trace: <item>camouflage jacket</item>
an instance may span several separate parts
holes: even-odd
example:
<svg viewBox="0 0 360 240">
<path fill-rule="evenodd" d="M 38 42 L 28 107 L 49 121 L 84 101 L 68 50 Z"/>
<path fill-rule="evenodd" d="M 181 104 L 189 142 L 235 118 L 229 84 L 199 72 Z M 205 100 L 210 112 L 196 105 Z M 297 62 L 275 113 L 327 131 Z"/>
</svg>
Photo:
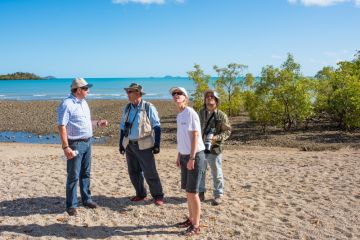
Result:
<svg viewBox="0 0 360 240">
<path fill-rule="evenodd" d="M 210 129 L 215 129 L 214 137 L 216 141 L 216 143 L 212 145 L 211 152 L 211 153 L 215 154 L 219 154 L 222 152 L 223 146 L 222 146 L 225 140 L 228 139 L 231 133 L 231 126 L 229 122 L 228 118 L 226 114 L 220 110 L 216 109 L 214 113 L 214 115 L 211 119 L 210 118 L 213 115 L 207 111 L 205 107 L 204 107 L 199 111 L 199 115 L 201 126 L 203 140 L 205 140 L 205 137 L 207 133 Z M 211 120 L 207 126 L 208 119 L 210 119 Z"/>
</svg>

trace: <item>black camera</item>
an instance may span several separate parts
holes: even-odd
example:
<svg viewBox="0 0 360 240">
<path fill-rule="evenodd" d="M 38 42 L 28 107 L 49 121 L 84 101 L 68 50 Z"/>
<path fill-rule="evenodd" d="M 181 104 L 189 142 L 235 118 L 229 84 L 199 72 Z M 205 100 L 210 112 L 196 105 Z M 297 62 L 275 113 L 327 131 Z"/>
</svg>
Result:
<svg viewBox="0 0 360 240">
<path fill-rule="evenodd" d="M 127 137 L 128 137 L 129 133 L 130 133 L 130 129 L 131 127 L 130 122 L 125 122 L 124 136 Z"/>
</svg>

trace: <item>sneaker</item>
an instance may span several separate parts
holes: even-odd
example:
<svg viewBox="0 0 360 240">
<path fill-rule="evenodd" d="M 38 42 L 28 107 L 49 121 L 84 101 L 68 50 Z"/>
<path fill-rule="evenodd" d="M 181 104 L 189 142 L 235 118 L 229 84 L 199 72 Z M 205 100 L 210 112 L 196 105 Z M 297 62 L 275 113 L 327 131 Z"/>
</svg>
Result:
<svg viewBox="0 0 360 240">
<path fill-rule="evenodd" d="M 145 197 L 141 197 L 135 196 L 131 198 L 130 197 L 130 201 L 135 202 L 141 201 L 146 199 L 146 195 Z"/>
<path fill-rule="evenodd" d="M 98 206 L 95 202 L 91 201 L 92 202 L 84 203 L 83 205 L 89 208 L 94 209 L 98 207 Z"/>
<path fill-rule="evenodd" d="M 157 198 L 159 199 L 155 199 L 154 203 L 156 204 L 154 205 L 161 206 L 165 203 L 164 202 L 163 198 Z"/>
<path fill-rule="evenodd" d="M 76 216 L 77 215 L 77 211 L 76 208 L 70 208 L 65 211 L 67 212 L 69 216 Z"/>
<path fill-rule="evenodd" d="M 205 193 L 203 192 L 199 192 L 199 195 L 198 193 L 200 201 L 203 202 L 205 201 Z"/>
<path fill-rule="evenodd" d="M 200 233 L 200 227 L 196 227 L 193 225 L 190 226 L 184 231 L 182 235 L 186 236 L 190 236 L 195 235 Z"/>
<path fill-rule="evenodd" d="M 185 221 L 181 222 L 180 222 L 174 225 L 178 228 L 186 228 L 192 225 L 192 223 L 190 219 L 188 217 Z"/>
<path fill-rule="evenodd" d="M 215 197 L 212 202 L 212 205 L 215 206 L 220 205 L 222 202 L 222 198 L 220 197 Z"/>
</svg>

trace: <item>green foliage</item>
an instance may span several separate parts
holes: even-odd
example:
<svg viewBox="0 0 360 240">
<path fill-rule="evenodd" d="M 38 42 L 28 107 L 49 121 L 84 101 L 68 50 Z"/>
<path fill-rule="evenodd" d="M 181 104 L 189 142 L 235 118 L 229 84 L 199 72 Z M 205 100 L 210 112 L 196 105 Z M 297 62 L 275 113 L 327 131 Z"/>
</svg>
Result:
<svg viewBox="0 0 360 240">
<path fill-rule="evenodd" d="M 218 78 L 215 83 L 215 87 L 219 94 L 221 98 L 221 102 L 220 109 L 227 112 L 228 116 L 234 116 L 239 114 L 242 101 L 242 94 L 241 92 L 244 85 L 244 78 L 242 78 L 242 74 L 243 70 L 247 68 L 247 66 L 241 64 L 231 63 L 224 68 L 220 68 L 215 65 L 214 69 L 218 74 Z"/>
<path fill-rule="evenodd" d="M 314 104 L 314 109 L 316 113 L 320 114 L 323 112 L 329 112 L 328 103 L 329 105 L 330 98 L 332 91 L 332 87 L 330 81 L 333 77 L 335 73 L 335 69 L 331 67 L 324 67 L 323 69 L 318 72 L 315 76 L 316 81 L 315 82 L 316 100 Z"/>
<path fill-rule="evenodd" d="M 2 75 L 0 75 L 0 80 L 36 80 L 43 79 L 43 78 L 34 74 L 25 72 L 15 72 L 17 73 Z"/>
<path fill-rule="evenodd" d="M 245 76 L 245 84 L 247 87 L 251 87 L 253 86 L 255 82 L 255 78 L 251 73 L 247 73 Z"/>
<path fill-rule="evenodd" d="M 288 54 L 288 58 L 282 65 L 280 69 L 272 66 L 267 66 L 262 69 L 262 72 L 260 82 L 256 83 L 254 92 L 247 91 L 245 101 L 246 105 L 246 109 L 252 119 L 260 123 L 264 131 L 268 125 L 281 125 L 285 131 L 302 122 L 312 114 L 311 93 L 311 87 L 310 80 L 301 76 L 300 71 L 300 65 L 294 61 L 293 55 Z"/>
<path fill-rule="evenodd" d="M 316 108 L 318 112 L 325 112 L 330 115 L 332 119 L 338 123 L 339 127 L 346 129 L 350 129 L 356 127 L 360 127 L 360 56 L 358 52 L 353 61 L 343 61 L 338 63 L 338 68 L 334 69 L 329 67 L 324 67 L 316 76 L 317 80 L 317 93 Z"/>
<path fill-rule="evenodd" d="M 202 107 L 204 102 L 204 98 L 203 93 L 204 95 L 205 90 L 209 88 L 209 83 L 211 76 L 209 75 L 204 74 L 204 72 L 200 67 L 200 65 L 196 64 L 194 66 L 195 70 L 187 72 L 189 78 L 194 81 L 196 89 L 194 93 L 192 95 L 194 104 L 193 108 L 197 111 Z"/>
<path fill-rule="evenodd" d="M 275 115 L 273 109 L 277 107 L 273 106 L 275 102 L 270 100 L 269 102 L 266 98 L 266 97 L 256 94 L 252 91 L 247 91 L 244 93 L 245 109 L 247 111 L 248 111 L 250 118 L 257 121 L 257 122 L 262 128 L 263 132 L 265 132 L 267 126 L 275 124 L 275 122 L 273 116 Z"/>
</svg>

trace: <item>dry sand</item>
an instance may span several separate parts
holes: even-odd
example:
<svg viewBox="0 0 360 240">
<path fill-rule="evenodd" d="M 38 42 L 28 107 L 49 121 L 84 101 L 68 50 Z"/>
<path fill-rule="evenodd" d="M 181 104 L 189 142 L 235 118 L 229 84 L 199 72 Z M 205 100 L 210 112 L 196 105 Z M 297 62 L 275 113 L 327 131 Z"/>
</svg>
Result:
<svg viewBox="0 0 360 240">
<path fill-rule="evenodd" d="M 296 149 L 280 148 L 241 147 L 237 150 L 224 151 L 223 163 L 225 182 L 225 203 L 219 206 L 212 206 L 210 202 L 212 185 L 209 170 L 207 184 L 210 188 L 206 195 L 207 201 L 202 204 L 202 233 L 192 239 L 360 239 L 360 151 L 347 148 L 336 151 L 310 152 L 303 152 Z M 59 145 L 39 145 L 12 143 L 0 143 L 0 239 L 137 239 L 185 239 L 178 236 L 179 230 L 172 225 L 184 219 L 187 209 L 185 193 L 180 190 L 179 171 L 175 166 L 176 149 L 163 147 L 157 158 L 158 169 L 166 196 L 166 205 L 159 207 L 155 206 L 150 199 L 144 203 L 131 203 L 128 198 L 134 194 L 123 157 L 119 155 L 116 147 L 108 146 L 94 146 L 93 151 L 92 177 L 91 188 L 94 199 L 101 207 L 97 209 L 89 209 L 79 206 L 79 216 L 70 217 L 64 212 L 65 202 L 66 161 L 60 159 L 62 151 Z"/>
</svg>

